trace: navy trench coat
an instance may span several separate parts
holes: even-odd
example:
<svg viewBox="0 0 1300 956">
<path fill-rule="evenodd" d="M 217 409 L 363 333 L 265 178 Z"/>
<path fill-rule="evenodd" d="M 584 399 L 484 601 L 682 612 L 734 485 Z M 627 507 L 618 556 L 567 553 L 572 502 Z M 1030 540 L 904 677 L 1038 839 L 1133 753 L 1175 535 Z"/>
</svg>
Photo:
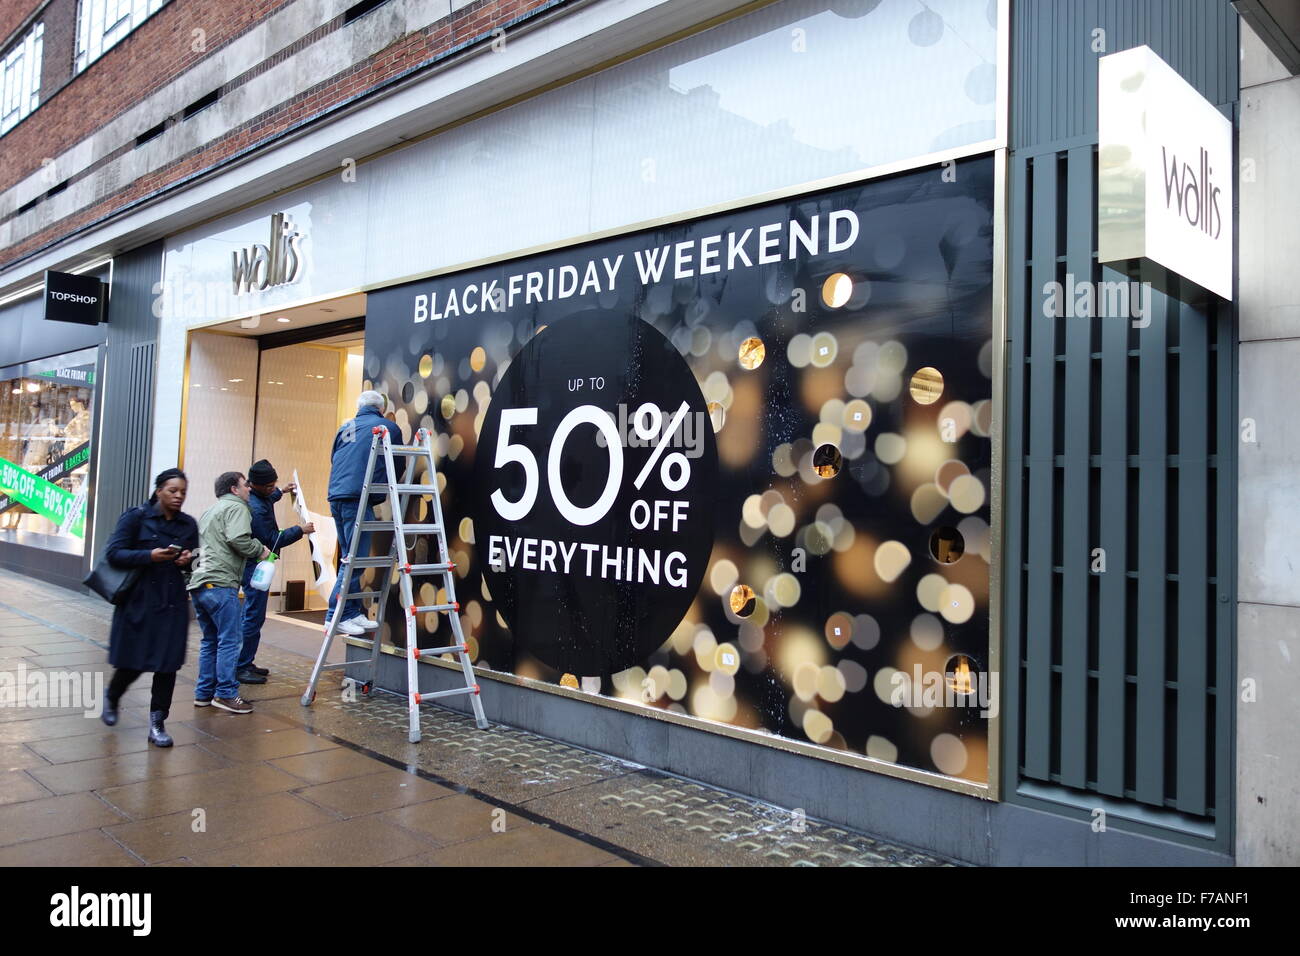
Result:
<svg viewBox="0 0 1300 956">
<path fill-rule="evenodd" d="M 156 504 L 148 504 L 123 512 L 104 553 L 110 563 L 119 568 L 139 567 L 143 571 L 125 602 L 115 607 L 110 634 L 109 662 L 116 668 L 165 673 L 178 671 L 185 661 L 189 613 L 185 577 L 174 561 L 154 562 L 150 559 L 151 550 L 175 544 L 183 550 L 197 551 L 199 544 L 198 523 L 190 515 L 179 513 L 171 520 L 166 519 Z"/>
</svg>

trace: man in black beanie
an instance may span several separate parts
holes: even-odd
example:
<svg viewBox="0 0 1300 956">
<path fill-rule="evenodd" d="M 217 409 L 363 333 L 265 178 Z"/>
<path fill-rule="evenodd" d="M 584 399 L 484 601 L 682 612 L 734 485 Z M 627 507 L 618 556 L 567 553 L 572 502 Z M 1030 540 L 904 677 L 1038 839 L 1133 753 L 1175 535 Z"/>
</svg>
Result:
<svg viewBox="0 0 1300 956">
<path fill-rule="evenodd" d="M 277 554 L 283 548 L 300 540 L 304 535 L 315 531 L 314 524 L 294 526 L 281 531 L 278 527 L 273 506 L 284 494 L 295 490 L 295 483 L 290 483 L 280 490 L 275 486 L 279 476 L 269 461 L 263 459 L 253 464 L 248 471 L 250 491 L 248 502 L 252 517 L 252 533 L 257 540 Z M 244 605 L 242 626 L 243 640 L 242 650 L 238 661 L 236 677 L 241 684 L 266 684 L 267 669 L 256 666 L 254 659 L 260 643 L 261 629 L 265 620 L 269 592 L 251 588 L 250 581 L 257 562 L 249 560 L 243 574 Z"/>
</svg>

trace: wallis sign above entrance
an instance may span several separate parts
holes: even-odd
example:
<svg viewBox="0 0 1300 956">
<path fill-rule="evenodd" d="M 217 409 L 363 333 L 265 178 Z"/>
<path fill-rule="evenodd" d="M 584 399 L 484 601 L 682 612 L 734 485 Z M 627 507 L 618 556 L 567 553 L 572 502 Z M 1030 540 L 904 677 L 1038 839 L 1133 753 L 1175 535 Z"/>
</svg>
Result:
<svg viewBox="0 0 1300 956">
<path fill-rule="evenodd" d="M 1232 299 L 1233 209 L 1232 127 L 1231 122 L 1149 48 L 1142 46 L 1101 58 L 1099 65 L 1099 117 L 1098 224 L 1099 260 L 1127 270 L 1131 264 L 1155 264 L 1155 279 L 1166 269 L 1224 298 Z"/>
</svg>

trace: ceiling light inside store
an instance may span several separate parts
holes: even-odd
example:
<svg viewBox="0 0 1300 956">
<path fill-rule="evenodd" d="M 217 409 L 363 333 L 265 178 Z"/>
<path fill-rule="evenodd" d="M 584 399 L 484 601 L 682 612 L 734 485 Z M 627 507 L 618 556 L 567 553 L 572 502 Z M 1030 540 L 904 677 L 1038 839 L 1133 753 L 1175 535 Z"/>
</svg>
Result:
<svg viewBox="0 0 1300 956">
<path fill-rule="evenodd" d="M 230 383 L 240 383 L 245 380 L 241 378 L 233 378 L 227 381 Z"/>
<path fill-rule="evenodd" d="M 41 387 L 40 383 L 34 382 L 30 382 L 26 384 L 26 390 L 31 393 L 34 393 L 39 391 Z"/>
<path fill-rule="evenodd" d="M 12 394 L 22 394 L 22 387 L 14 387 L 10 390 Z"/>
<path fill-rule="evenodd" d="M 276 319 L 277 323 L 281 323 L 288 324 L 291 320 L 287 317 L 281 316 Z"/>
</svg>

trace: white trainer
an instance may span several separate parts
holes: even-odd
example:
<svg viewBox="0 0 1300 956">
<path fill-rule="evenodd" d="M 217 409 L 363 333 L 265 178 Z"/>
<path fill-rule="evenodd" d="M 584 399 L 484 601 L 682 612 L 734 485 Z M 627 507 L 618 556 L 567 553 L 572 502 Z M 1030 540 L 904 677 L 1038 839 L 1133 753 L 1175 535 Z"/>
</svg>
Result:
<svg viewBox="0 0 1300 956">
<path fill-rule="evenodd" d="M 337 625 L 336 630 L 340 633 L 351 636 L 357 636 L 365 633 L 364 629 L 354 624 L 355 618 L 342 621 Z"/>
<path fill-rule="evenodd" d="M 362 631 L 366 631 L 375 630 L 379 627 L 378 623 L 363 615 L 357 615 L 345 622 L 360 629 Z"/>
</svg>

